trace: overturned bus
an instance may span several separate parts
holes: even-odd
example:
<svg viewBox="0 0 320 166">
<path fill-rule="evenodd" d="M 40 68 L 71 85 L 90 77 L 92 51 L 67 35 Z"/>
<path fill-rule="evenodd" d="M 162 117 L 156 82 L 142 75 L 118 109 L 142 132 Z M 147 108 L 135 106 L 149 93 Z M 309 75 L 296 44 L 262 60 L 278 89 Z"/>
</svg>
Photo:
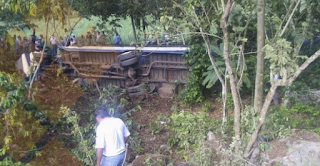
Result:
<svg viewBox="0 0 320 166">
<path fill-rule="evenodd" d="M 63 52 L 61 54 L 61 62 L 66 73 L 75 80 L 90 84 L 91 83 L 96 82 L 99 87 L 107 87 L 110 85 L 115 85 L 121 88 L 126 88 L 132 96 L 141 94 L 146 92 L 142 87 L 149 87 L 148 91 L 152 91 L 163 86 L 168 87 L 175 87 L 179 91 L 186 82 L 186 78 L 188 73 L 188 67 L 185 63 L 185 59 L 182 55 L 186 53 L 188 48 L 185 46 L 171 46 L 141 47 L 119 46 L 85 46 L 81 47 L 73 46 L 63 48 Z M 41 54 L 35 54 L 38 60 Z"/>
</svg>

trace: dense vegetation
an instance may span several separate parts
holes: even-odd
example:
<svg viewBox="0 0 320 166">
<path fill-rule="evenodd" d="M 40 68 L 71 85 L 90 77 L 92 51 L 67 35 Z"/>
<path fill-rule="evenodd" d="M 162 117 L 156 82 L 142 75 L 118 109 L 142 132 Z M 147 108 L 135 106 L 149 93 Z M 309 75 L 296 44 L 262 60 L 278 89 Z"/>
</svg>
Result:
<svg viewBox="0 0 320 166">
<path fill-rule="evenodd" d="M 258 137 L 262 137 L 271 140 L 288 136 L 293 128 L 313 131 L 320 135 L 320 115 L 318 97 L 319 77 L 320 73 L 318 57 L 320 53 L 318 34 L 319 28 L 320 2 L 309 0 L 296 0 L 274 1 L 257 0 L 241 1 L 226 0 L 218 1 L 210 0 L 196 1 L 192 0 L 168 1 L 119 0 L 112 3 L 99 0 L 59 1 L 49 0 L 37 1 L 17 0 L 0 1 L 0 16 L 7 16 L 0 23 L 1 38 L 7 39 L 1 42 L 0 53 L 0 138 L 1 136 L 0 165 L 24 165 L 28 163 L 47 163 L 41 157 L 45 158 L 46 148 L 54 136 L 68 149 L 77 160 L 62 161 L 56 156 L 62 162 L 79 162 L 85 165 L 93 165 L 95 160 L 94 147 L 95 126 L 92 111 L 97 105 L 106 105 L 113 116 L 123 118 L 132 133 L 130 144 L 130 163 L 134 157 L 144 153 L 143 141 L 139 135 L 143 128 L 152 135 L 166 134 L 167 147 L 164 152 L 171 155 L 171 162 L 184 160 L 196 165 L 245 165 Z M 20 29 L 28 36 L 34 27 L 47 38 L 52 34 L 59 36 L 73 33 L 80 35 L 92 30 L 106 31 L 111 41 L 114 32 L 120 32 L 126 44 L 144 44 L 150 39 L 159 41 L 164 34 L 169 34 L 174 38 L 179 38 L 179 43 L 189 44 L 189 52 L 185 55 L 186 63 L 190 65 L 188 79 L 184 89 L 174 102 L 174 106 L 167 114 L 159 115 L 145 124 L 137 124 L 132 118 L 134 113 L 142 109 L 139 103 L 130 103 L 125 91 L 112 86 L 99 90 L 91 86 L 79 88 L 60 72 L 46 73 L 47 79 L 35 81 L 36 75 L 31 75 L 28 82 L 21 78 L 15 70 L 14 40 L 10 35 L 14 34 L 13 27 Z M 221 137 L 227 150 L 221 152 L 209 146 L 205 140 L 210 131 Z M 272 98 L 277 92 L 282 105 L 271 104 Z M 146 158 L 144 165 L 153 165 L 160 162 L 151 158 Z M 215 157 L 219 154 L 236 157 L 232 161 Z M 264 151 L 268 148 L 265 142 L 259 142 L 259 148 Z M 213 111 L 211 103 L 219 105 Z M 212 112 L 218 112 L 219 116 L 212 117 Z M 274 80 L 276 73 L 281 79 Z M 74 97 L 65 99 L 69 95 Z"/>
</svg>

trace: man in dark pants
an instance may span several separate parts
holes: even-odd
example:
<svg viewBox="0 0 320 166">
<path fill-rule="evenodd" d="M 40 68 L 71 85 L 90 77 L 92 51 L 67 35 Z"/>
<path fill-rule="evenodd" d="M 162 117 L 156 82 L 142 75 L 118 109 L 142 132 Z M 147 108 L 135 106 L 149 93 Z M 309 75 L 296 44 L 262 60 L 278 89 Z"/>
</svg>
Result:
<svg viewBox="0 0 320 166">
<path fill-rule="evenodd" d="M 99 107 L 95 109 L 94 113 L 96 120 L 99 124 L 96 131 L 96 166 L 121 166 L 125 158 L 126 143 L 130 135 L 130 133 L 125 125 L 121 119 L 117 118 L 111 117 L 108 110 L 104 107 Z"/>
</svg>

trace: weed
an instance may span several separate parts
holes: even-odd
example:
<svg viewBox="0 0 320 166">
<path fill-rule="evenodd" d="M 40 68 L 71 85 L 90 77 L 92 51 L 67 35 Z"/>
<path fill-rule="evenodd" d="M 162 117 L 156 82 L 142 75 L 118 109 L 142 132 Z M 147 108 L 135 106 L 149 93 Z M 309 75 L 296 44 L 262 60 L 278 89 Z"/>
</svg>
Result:
<svg viewBox="0 0 320 166">
<path fill-rule="evenodd" d="M 213 111 L 211 109 L 211 103 L 207 101 L 205 101 L 202 106 L 201 110 L 205 112 Z"/>
<path fill-rule="evenodd" d="M 213 131 L 214 127 L 214 122 L 207 114 L 202 112 L 198 113 L 190 113 L 183 110 L 178 113 L 173 113 L 171 117 L 171 121 L 167 127 L 170 130 L 175 133 L 175 135 L 169 138 L 168 143 L 171 145 L 178 145 L 178 147 L 183 148 L 188 148 L 193 144 L 200 142 L 205 139 L 207 134 L 209 131 Z"/>
<path fill-rule="evenodd" d="M 157 118 L 153 119 L 149 122 L 147 131 L 151 133 L 153 135 L 158 134 L 165 129 L 165 126 L 168 122 L 169 124 L 170 119 L 168 115 L 166 114 L 160 114 L 162 115 L 158 115 Z"/>
<path fill-rule="evenodd" d="M 162 166 L 167 165 L 165 159 L 160 157 L 152 157 L 151 155 L 147 155 L 143 163 L 145 166 Z"/>
</svg>

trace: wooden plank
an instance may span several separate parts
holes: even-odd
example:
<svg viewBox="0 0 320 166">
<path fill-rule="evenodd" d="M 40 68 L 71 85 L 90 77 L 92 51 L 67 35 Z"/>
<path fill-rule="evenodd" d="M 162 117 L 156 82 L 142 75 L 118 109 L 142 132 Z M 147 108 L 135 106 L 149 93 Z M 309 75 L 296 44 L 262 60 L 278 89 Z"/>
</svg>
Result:
<svg viewBox="0 0 320 166">
<path fill-rule="evenodd" d="M 99 67 L 102 69 L 109 69 L 110 67 L 110 65 L 108 65 L 104 64 Z"/>
<path fill-rule="evenodd" d="M 102 62 L 106 64 L 109 64 L 107 60 L 107 55 L 103 55 L 105 56 L 102 56 Z"/>
</svg>

